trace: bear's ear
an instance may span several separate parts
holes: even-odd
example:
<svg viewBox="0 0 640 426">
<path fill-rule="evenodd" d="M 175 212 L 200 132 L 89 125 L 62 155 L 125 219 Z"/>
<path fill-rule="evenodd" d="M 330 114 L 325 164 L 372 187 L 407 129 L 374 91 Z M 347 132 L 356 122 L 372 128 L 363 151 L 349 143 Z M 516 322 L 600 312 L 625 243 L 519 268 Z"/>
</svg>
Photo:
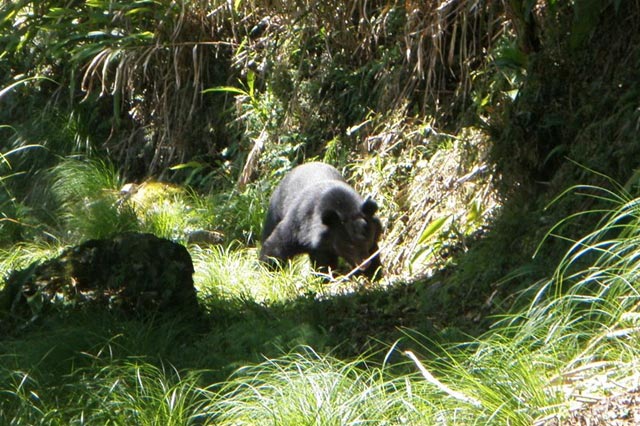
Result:
<svg viewBox="0 0 640 426">
<path fill-rule="evenodd" d="M 322 212 L 321 219 L 323 224 L 329 227 L 334 227 L 339 224 L 341 223 L 341 219 L 337 211 L 336 211 L 332 209 L 327 209 Z"/>
<path fill-rule="evenodd" d="M 377 212 L 378 208 L 378 206 L 376 202 L 371 199 L 371 197 L 367 197 L 361 207 L 362 212 L 367 216 L 371 217 Z"/>
</svg>

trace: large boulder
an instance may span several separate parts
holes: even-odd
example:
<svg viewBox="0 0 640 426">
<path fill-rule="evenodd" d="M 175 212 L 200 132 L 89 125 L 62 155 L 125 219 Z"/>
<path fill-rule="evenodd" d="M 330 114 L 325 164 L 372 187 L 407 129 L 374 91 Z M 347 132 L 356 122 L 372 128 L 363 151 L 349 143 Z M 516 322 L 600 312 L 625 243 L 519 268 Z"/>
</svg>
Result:
<svg viewBox="0 0 640 426">
<path fill-rule="evenodd" d="M 32 319 L 51 309 L 62 308 L 102 307 L 108 309 L 118 309 L 128 313 L 143 314 L 176 309 L 185 312 L 197 312 L 198 304 L 192 275 L 194 270 L 190 255 L 184 246 L 150 234 L 134 233 L 123 233 L 109 239 L 89 240 L 77 246 L 66 249 L 60 256 L 43 262 L 37 262 L 24 269 L 11 272 L 0 295 L 0 310 L 14 318 Z"/>
</svg>

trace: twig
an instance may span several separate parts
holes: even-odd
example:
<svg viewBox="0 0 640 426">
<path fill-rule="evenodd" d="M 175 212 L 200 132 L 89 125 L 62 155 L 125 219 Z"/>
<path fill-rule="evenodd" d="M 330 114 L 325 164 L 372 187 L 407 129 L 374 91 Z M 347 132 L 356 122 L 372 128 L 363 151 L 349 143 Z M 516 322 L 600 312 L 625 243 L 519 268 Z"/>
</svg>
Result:
<svg viewBox="0 0 640 426">
<path fill-rule="evenodd" d="M 460 392 L 451 389 L 439 381 L 431 374 L 411 351 L 405 351 L 404 354 L 412 360 L 418 368 L 425 379 L 436 387 L 450 396 L 461 401 L 468 403 L 478 408 L 482 406 L 479 400 L 468 396 Z"/>
<path fill-rule="evenodd" d="M 340 281 L 345 281 L 349 279 L 356 274 L 361 271 L 364 271 L 364 269 L 360 269 L 364 266 L 369 262 L 375 257 L 379 255 L 381 251 L 381 249 L 379 249 L 374 252 L 367 258 L 362 261 L 361 263 L 356 266 L 347 274 L 342 277 Z"/>
<path fill-rule="evenodd" d="M 249 182 L 258 164 L 259 156 L 263 149 L 268 136 L 265 125 L 258 137 L 254 141 L 254 145 L 247 157 L 246 161 L 241 174 L 238 179 L 236 186 L 239 191 L 243 191 L 246 186 Z"/>
</svg>

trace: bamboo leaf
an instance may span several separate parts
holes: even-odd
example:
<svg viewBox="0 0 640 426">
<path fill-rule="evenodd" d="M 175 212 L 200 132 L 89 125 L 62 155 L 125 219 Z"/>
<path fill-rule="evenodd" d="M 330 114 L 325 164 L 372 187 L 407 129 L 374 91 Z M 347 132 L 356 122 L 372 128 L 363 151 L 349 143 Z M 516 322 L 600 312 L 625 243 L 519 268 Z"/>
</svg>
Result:
<svg viewBox="0 0 640 426">
<path fill-rule="evenodd" d="M 249 89 L 248 94 L 249 92 L 249 97 L 254 100 L 254 92 L 255 78 L 255 74 L 253 71 L 249 70 L 247 74 L 247 85 Z"/>
<path fill-rule="evenodd" d="M 109 4 L 109 2 L 104 0 L 87 0 L 85 4 L 90 7 L 96 8 L 107 9 Z"/>
<path fill-rule="evenodd" d="M 170 167 L 170 170 L 180 170 L 190 168 L 201 168 L 206 167 L 206 164 L 196 161 L 189 161 L 189 162 L 178 164 L 174 166 Z"/>
<path fill-rule="evenodd" d="M 125 16 L 134 16 L 134 15 L 147 13 L 151 13 L 154 11 L 149 7 L 139 7 L 130 10 L 125 13 Z"/>
<path fill-rule="evenodd" d="M 5 87 L 0 90 L 0 99 L 14 88 L 29 81 L 33 80 L 37 80 L 44 79 L 52 82 L 56 82 L 55 81 L 46 77 L 40 76 L 34 76 L 36 77 L 31 77 L 23 79 L 20 80 Z"/>
<path fill-rule="evenodd" d="M 425 229 L 418 240 L 418 244 L 423 244 L 430 239 L 443 228 L 443 227 L 450 218 L 452 216 L 448 215 L 449 216 L 444 216 L 437 219 L 431 222 Z"/>
<path fill-rule="evenodd" d="M 207 89 L 206 89 L 202 91 L 203 95 L 205 93 L 216 92 L 233 93 L 238 94 L 246 96 L 250 96 L 249 93 L 242 89 L 236 87 L 230 86 L 219 86 Z"/>
<path fill-rule="evenodd" d="M 5 12 L 0 12 L 0 24 L 4 24 L 12 21 L 16 15 L 17 15 L 18 11 L 14 9 L 12 9 Z"/>
<path fill-rule="evenodd" d="M 77 13 L 75 10 L 67 8 L 53 7 L 51 7 L 45 16 L 46 18 L 50 18 L 57 19 L 71 16 L 75 16 Z"/>
</svg>

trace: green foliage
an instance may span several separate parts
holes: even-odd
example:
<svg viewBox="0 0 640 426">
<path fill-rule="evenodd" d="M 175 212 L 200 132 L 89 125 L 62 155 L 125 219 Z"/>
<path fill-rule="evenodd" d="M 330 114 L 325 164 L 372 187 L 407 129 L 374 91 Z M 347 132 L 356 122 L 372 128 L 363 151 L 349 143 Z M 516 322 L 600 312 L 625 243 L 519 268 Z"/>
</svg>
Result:
<svg viewBox="0 0 640 426">
<path fill-rule="evenodd" d="M 637 6 L 630 3 L 619 4 L 620 13 L 612 13 L 611 2 L 586 2 L 575 2 L 575 11 L 567 5 L 551 8 L 540 25 L 542 43 L 549 47 L 529 56 L 525 71 L 526 77 L 518 87 L 518 98 L 504 109 L 504 116 L 494 123 L 497 137 L 492 150 L 492 159 L 501 175 L 505 195 L 512 196 L 517 186 L 528 192 L 527 198 L 539 191 L 557 193 L 578 182 L 584 183 L 595 177 L 578 169 L 565 161 L 567 157 L 594 170 L 604 171 L 614 179 L 625 181 L 635 166 L 630 159 L 635 157 L 635 134 L 626 123 L 637 120 L 637 113 L 632 106 L 631 93 L 636 93 L 636 88 L 623 82 L 636 81 L 636 71 L 626 66 L 623 62 L 636 63 L 640 60 L 640 50 L 631 46 L 638 46 L 626 36 L 637 32 L 628 30 L 637 26 L 639 13 Z M 558 29 L 569 27 L 574 20 L 586 20 L 579 45 L 571 47 L 573 38 Z M 619 15 L 627 15 L 628 25 L 620 25 Z M 541 186 L 538 182 L 547 182 L 552 188 Z M 621 61 L 619 53 L 623 51 L 625 60 Z M 594 69 L 603 71 L 594 74 Z"/>
<path fill-rule="evenodd" d="M 227 23 L 216 19 L 204 3 L 192 1 L 142 1 L 131 3 L 104 1 L 89 1 L 71 5 L 56 0 L 38 1 L 24 1 L 4 2 L 0 11 L 0 36 L 7 47 L 3 55 L 4 74 L 9 79 L 17 79 L 46 76 L 49 80 L 32 82 L 11 95 L 11 107 L 3 110 L 0 120 L 12 123 L 21 133 L 14 143 L 19 145 L 23 141 L 47 139 L 49 144 L 60 144 L 65 151 L 54 150 L 61 155 L 80 150 L 87 154 L 97 151 L 119 160 L 124 171 L 139 176 L 166 166 L 176 158 L 163 148 L 168 140 L 202 139 L 206 133 L 217 135 L 221 128 L 215 117 L 207 121 L 207 126 L 193 128 L 194 110 L 202 107 L 198 94 L 202 85 L 225 80 L 221 65 L 225 62 L 224 42 L 212 39 L 212 34 L 226 34 L 222 29 Z M 66 123 L 73 124 L 71 140 L 52 137 L 67 127 Z M 144 156 L 143 161 L 131 155 L 128 144 L 133 144 Z M 180 149 L 181 155 L 193 149 L 194 144 L 188 143 Z M 12 86 L 13 80 L 1 81 L 2 86 Z M 212 31 L 202 30 L 205 25 Z"/>
<path fill-rule="evenodd" d="M 293 2 L 91 1 L 73 3 L 21 0 L 0 5 L 0 76 L 0 135 L 4 152 L 0 160 L 0 241 L 36 241 L 4 248 L 0 254 L 1 274 L 54 254 L 62 244 L 137 229 L 185 242 L 190 231 L 221 231 L 224 243 L 208 247 L 190 245 L 204 317 L 184 325 L 169 321 L 142 323 L 100 312 L 83 315 L 69 311 L 18 330 L 0 330 L 0 423 L 15 424 L 413 424 L 531 424 L 565 410 L 570 393 L 603 394 L 614 387 L 593 389 L 587 381 L 603 370 L 612 381 L 627 384 L 638 358 L 636 293 L 638 201 L 627 193 L 596 188 L 608 179 L 587 169 L 604 170 L 634 192 L 637 153 L 638 3 L 615 0 L 396 3 Z M 359 191 L 378 200 L 386 228 L 382 248 L 387 277 L 380 286 L 365 282 L 324 282 L 312 274 L 304 257 L 272 272 L 256 262 L 256 247 L 270 191 L 289 168 L 310 158 L 322 158 L 342 168 Z M 149 184 L 148 174 L 164 180 L 151 197 L 119 194 L 124 179 Z M 459 343 L 464 333 L 487 329 L 494 313 L 505 315 L 491 332 L 466 345 L 440 346 L 430 341 L 444 338 Z M 404 338 L 387 354 L 360 355 L 364 348 L 388 345 L 401 327 L 417 328 Z M 565 197 L 545 209 L 548 200 L 580 180 L 587 196 Z M 396 280 L 410 269 L 436 277 L 400 286 Z M 529 257 L 552 223 L 565 216 L 553 230 L 562 239 L 548 239 L 532 262 Z M 189 169 L 185 182 L 210 191 L 207 197 L 164 181 L 178 182 Z M 504 206 L 498 211 L 488 180 L 496 176 Z M 398 362 L 400 347 L 417 351 L 420 361 Z M 530 283 L 550 269 L 569 245 L 553 277 Z M 490 142 L 493 154 L 488 164 L 479 145 Z M 459 131 L 471 121 L 488 132 L 477 131 Z M 96 161 L 61 160 L 78 154 Z M 580 235 L 594 222 L 600 226 L 588 236 Z M 251 30 L 261 20 L 267 23 L 260 34 Z M 566 156 L 588 166 L 582 169 L 564 160 Z M 23 149 L 36 143 L 46 149 Z"/>
<path fill-rule="evenodd" d="M 129 192 L 123 190 L 124 194 L 118 202 L 134 211 L 141 231 L 150 233 L 171 240 L 186 240 L 186 236 L 191 230 L 206 229 L 208 218 L 202 213 L 201 198 L 179 186 L 155 181 L 148 181 L 138 185 L 129 185 Z"/>
<path fill-rule="evenodd" d="M 425 222 L 425 227 L 419 237 L 417 246 L 414 254 L 411 263 L 424 263 L 428 257 L 432 256 L 437 252 L 442 249 L 447 237 L 443 227 L 451 222 L 452 217 L 448 215 L 437 218 L 429 223 Z"/>
<path fill-rule="evenodd" d="M 238 244 L 234 244 L 228 247 L 218 246 L 201 249 L 197 247 L 192 247 L 192 254 L 196 266 L 195 279 L 199 284 L 199 288 L 204 297 L 216 300 L 224 300 L 228 303 L 234 304 L 238 301 L 246 300 L 261 303 L 273 303 L 279 301 L 294 300 L 299 294 L 300 289 L 304 288 L 308 291 L 315 289 L 319 291 L 321 287 L 319 279 L 315 279 L 310 274 L 309 265 L 304 258 L 297 259 L 288 268 L 284 268 L 280 271 L 270 271 L 262 265 L 257 263 L 257 253 L 255 249 L 244 249 Z"/>
<path fill-rule="evenodd" d="M 494 26 L 491 7 L 480 7 L 467 1 L 441 9 L 428 4 L 419 12 L 403 5 L 387 5 L 357 2 L 350 13 L 339 0 L 324 4 L 279 4 L 182 1 L 141 1 L 135 2 L 87 1 L 72 5 L 56 0 L 24 1 L 4 2 L 0 11 L 0 35 L 6 47 L 3 57 L 3 93 L 19 82 L 25 82 L 11 94 L 11 107 L 2 111 L 0 120 L 14 125 L 19 131 L 13 145 L 37 142 L 50 147 L 55 154 L 99 152 L 118 164 L 127 177 L 157 174 L 170 165 L 195 158 L 215 159 L 228 148 L 233 162 L 242 162 L 249 142 L 257 137 L 268 123 L 269 144 L 278 145 L 287 137 L 294 146 L 303 145 L 307 156 L 320 155 L 325 142 L 339 136 L 356 123 L 362 122 L 371 111 L 398 109 L 425 114 L 456 89 L 467 91 L 473 55 L 478 59 L 483 48 L 490 45 L 494 36 L 471 32 L 469 21 L 490 33 L 502 31 L 500 25 Z M 204 88 L 213 88 L 236 96 L 236 109 L 227 107 L 224 96 L 202 95 Z M 230 89 L 229 81 L 246 80 L 245 89 Z M 252 29 L 263 17 L 266 25 L 261 32 L 252 33 Z M 424 40 L 431 40 L 428 52 L 423 53 Z M 429 34 L 413 37 L 426 27 Z M 228 125 L 237 119 L 242 125 Z"/>
<path fill-rule="evenodd" d="M 259 365 L 241 369 L 226 383 L 205 410 L 212 415 L 213 421 L 204 424 L 237 425 L 270 425 L 274 424 L 283 425 L 318 424 L 329 425 L 384 424 L 410 424 L 423 419 L 426 413 L 417 410 L 407 382 L 390 380 L 383 369 L 377 368 L 362 369 L 361 367 L 367 360 L 363 358 L 346 363 L 333 358 L 319 355 L 309 348 L 303 349 L 302 353 L 295 353 L 276 360 L 269 360 Z M 423 409 L 426 404 L 419 404 Z"/>
<path fill-rule="evenodd" d="M 466 345 L 439 346 L 411 333 L 393 347 L 379 364 L 380 353 L 344 361 L 295 345 L 306 342 L 322 343 L 323 336 L 305 323 L 309 318 L 303 311 L 275 310 L 283 300 L 294 300 L 302 272 L 266 271 L 256 264 L 253 250 L 192 249 L 196 266 L 196 281 L 211 318 L 206 334 L 195 330 L 203 324 L 185 324 L 176 319 L 143 324 L 100 315 L 71 315 L 65 320 L 68 325 L 22 335 L 14 334 L 0 345 L 3 366 L 0 373 L 2 420 L 35 424 L 68 424 L 82 419 L 87 424 L 158 424 L 274 424 L 299 424 L 309 422 L 327 424 L 432 424 L 445 418 L 460 424 L 530 424 L 563 411 L 570 393 L 560 392 L 556 383 L 566 383 L 589 392 L 607 392 L 608 387 L 589 388 L 589 378 L 605 369 L 617 386 L 629 379 L 640 351 L 634 335 L 638 314 L 636 289 L 637 243 L 640 226 L 640 202 L 624 193 L 590 186 L 577 188 L 576 195 L 608 202 L 610 207 L 596 230 L 575 242 L 551 279 L 532 285 L 533 298 L 529 307 L 506 316 L 490 333 Z M 282 349 L 290 354 L 241 368 L 224 383 L 208 385 L 209 380 L 233 366 L 260 359 L 253 351 L 275 354 Z M 423 354 L 410 365 L 396 358 L 401 348 L 413 348 Z M 219 367 L 218 371 L 200 371 L 206 365 Z M 576 382 L 576 370 L 584 378 Z"/>
<path fill-rule="evenodd" d="M 505 38 L 493 53 L 496 67 L 478 76 L 476 101 L 484 106 L 478 109 L 491 137 L 489 162 L 494 170 L 494 181 L 503 205 L 493 221 L 489 232 L 468 254 L 457 259 L 456 287 L 467 287 L 466 283 L 473 282 L 473 292 L 484 286 L 486 295 L 496 291 L 509 300 L 516 300 L 510 295 L 520 286 L 517 281 L 502 281 L 507 275 L 533 282 L 549 274 L 554 263 L 548 259 L 558 259 L 568 247 L 567 241 L 555 241 L 542 247 L 542 252 L 533 260 L 531 256 L 540 240 L 554 223 L 579 211 L 602 208 L 597 200 L 580 200 L 565 198 L 547 208 L 548 202 L 567 188 L 577 184 L 608 185 L 607 179 L 588 170 L 603 172 L 620 182 L 626 182 L 636 169 L 637 134 L 629 124 L 639 119 L 633 98 L 637 93 L 637 71 L 624 64 L 640 62 L 640 52 L 628 34 L 636 36 L 640 13 L 636 3 L 622 2 L 617 6 L 608 1 L 595 4 L 596 18 L 579 46 L 572 47 L 570 30 L 577 17 L 574 7 L 586 7 L 588 2 L 557 2 L 547 2 L 547 9 L 533 8 L 531 18 L 540 41 L 539 50 L 525 52 L 517 41 Z M 575 239 L 583 230 L 595 225 L 595 217 L 583 216 L 563 230 Z"/>
<path fill-rule="evenodd" d="M 19 239 L 29 225 L 29 213 L 28 208 L 15 199 L 10 183 L 11 179 L 17 177 L 20 173 L 13 172 L 10 158 L 14 155 L 18 154 L 22 151 L 29 151 L 40 146 L 26 146 L 5 152 L 0 152 L 0 243 L 11 243 Z"/>
<path fill-rule="evenodd" d="M 234 189 L 227 191 L 221 191 L 205 198 L 203 207 L 216 229 L 222 231 L 228 241 L 237 241 L 247 244 L 254 244 L 259 240 L 268 202 L 268 198 L 271 192 L 272 182 L 261 181 L 247 185 L 242 191 Z"/>
<path fill-rule="evenodd" d="M 56 206 L 55 217 L 58 221 L 56 230 L 50 231 L 68 240 L 77 241 L 94 238 L 103 238 L 122 232 L 131 231 L 148 232 L 171 240 L 186 241 L 190 232 L 214 228 L 239 237 L 244 230 L 261 229 L 262 206 L 258 204 L 262 198 L 251 199 L 252 193 L 248 192 L 245 198 L 239 197 L 236 204 L 227 205 L 189 191 L 179 186 L 160 182 L 148 181 L 138 185 L 128 185 L 128 190 L 121 193 L 122 180 L 119 174 L 111 165 L 98 161 L 67 160 L 52 169 L 46 182 L 51 184 L 51 190 L 43 195 L 51 199 L 51 204 Z M 234 220 L 229 215 L 226 222 L 221 218 L 233 213 L 235 218 L 245 208 L 248 222 Z"/>
<path fill-rule="evenodd" d="M 620 380 L 632 387 L 632 373 L 640 346 L 632 336 L 638 308 L 636 291 L 632 284 L 636 279 L 637 235 L 640 230 L 639 201 L 609 190 L 599 190 L 586 195 L 611 201 L 609 211 L 597 229 L 575 243 L 550 280 L 534 285 L 537 294 L 529 308 L 509 315 L 490 333 L 466 347 L 452 347 L 418 365 L 424 369 L 425 384 L 416 376 L 403 376 L 406 387 L 398 386 L 403 381 L 385 380 L 377 368 L 370 365 L 361 371 L 362 358 L 350 365 L 311 354 L 303 357 L 296 354 L 240 370 L 223 388 L 212 411 L 219 413 L 218 421 L 249 424 L 268 418 L 285 425 L 290 419 L 300 424 L 313 416 L 328 424 L 348 424 L 365 419 L 382 424 L 409 419 L 427 424 L 435 423 L 436 419 L 455 419 L 458 424 L 531 424 L 562 412 L 568 393 L 562 392 L 556 385 L 574 377 L 579 370 L 582 379 L 573 382 L 572 387 L 597 395 L 619 385 L 612 381 Z M 614 378 L 603 387 L 600 381 L 595 389 L 589 385 L 590 378 L 604 370 Z M 377 410 L 369 411 L 369 404 L 359 399 L 362 394 L 375 402 Z M 402 401 L 403 417 L 392 411 L 397 400 Z M 433 345 L 423 347 L 424 352 L 433 353 Z M 437 371 L 436 378 L 429 371 Z"/>
<path fill-rule="evenodd" d="M 95 238 L 104 238 L 120 232 L 130 231 L 138 229 L 137 219 L 133 210 L 126 205 L 119 203 L 118 194 L 121 184 L 117 173 L 113 167 L 107 164 L 99 162 L 89 162 L 77 160 L 68 160 L 55 167 L 51 172 L 51 195 L 58 206 L 58 216 L 61 221 L 61 236 L 72 241 Z"/>
<path fill-rule="evenodd" d="M 182 377 L 174 370 L 169 367 L 159 368 L 147 363 L 131 361 L 122 365 L 107 364 L 101 369 L 94 368 L 73 372 L 80 377 L 80 383 L 85 383 L 86 389 L 78 389 L 75 398 L 78 413 L 72 416 L 71 419 L 82 419 L 83 423 L 92 425 L 115 424 L 161 425 L 173 426 L 197 424 L 196 415 L 202 398 L 197 386 L 197 375 L 194 374 Z"/>
<path fill-rule="evenodd" d="M 59 393 L 57 398 L 50 398 L 44 385 L 27 373 L 3 369 L 0 375 L 0 381 L 4 396 L 0 413 L 0 421 L 6 424 L 20 424 L 26 420 L 32 425 L 60 425 L 80 423 L 90 425 L 116 424 L 121 425 L 131 424 L 148 425 L 183 425 L 196 424 L 196 410 L 201 403 L 203 391 L 197 388 L 197 375 L 193 374 L 186 377 L 180 377 L 177 372 L 169 367 L 161 368 L 139 360 L 120 363 L 102 359 L 98 356 L 89 367 L 75 369 L 67 379 L 70 383 Z M 69 403 L 65 406 L 56 406 L 56 400 L 64 399 Z"/>
<path fill-rule="evenodd" d="M 243 111 L 241 116 L 249 115 L 253 115 L 263 127 L 263 128 L 269 124 L 270 112 L 267 104 L 258 97 L 255 87 L 255 81 L 256 77 L 254 71 L 248 71 L 246 77 L 246 88 L 239 88 L 232 86 L 223 86 L 210 88 L 203 91 L 203 93 L 223 93 L 232 94 L 240 97 L 239 101 L 241 102 L 246 99 L 249 103 L 247 110 Z"/>
<path fill-rule="evenodd" d="M 62 247 L 54 244 L 36 243 L 32 242 L 28 243 L 13 244 L 10 249 L 0 249 L 0 290 L 5 290 L 5 281 L 11 272 L 29 267 L 32 263 L 40 262 L 56 256 L 61 251 Z M 12 305 L 13 300 L 5 300 L 6 294 L 0 298 L 0 306 L 5 308 Z"/>
</svg>

